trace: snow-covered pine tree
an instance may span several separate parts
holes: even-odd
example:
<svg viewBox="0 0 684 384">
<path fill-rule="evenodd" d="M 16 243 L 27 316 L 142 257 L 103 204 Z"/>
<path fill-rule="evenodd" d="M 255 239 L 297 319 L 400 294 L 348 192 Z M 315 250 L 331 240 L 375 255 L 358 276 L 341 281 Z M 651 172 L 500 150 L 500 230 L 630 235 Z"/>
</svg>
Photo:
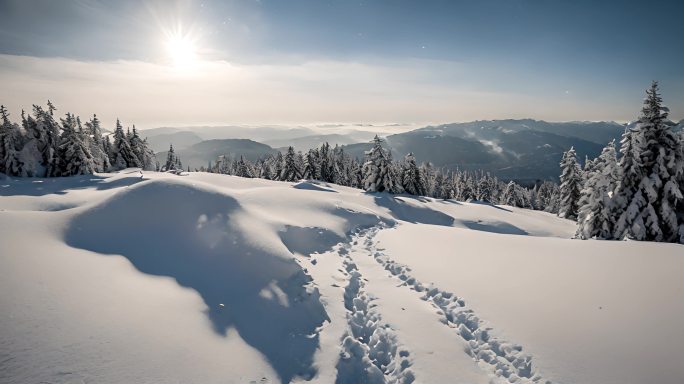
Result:
<svg viewBox="0 0 684 384">
<path fill-rule="evenodd" d="M 612 214 L 611 197 L 618 180 L 615 142 L 611 141 L 603 150 L 599 157 L 592 161 L 590 170 L 585 177 L 585 181 L 579 201 L 578 228 L 576 237 L 582 239 L 596 238 L 601 239 L 612 239 L 615 220 Z"/>
<path fill-rule="evenodd" d="M 132 132 L 130 136 L 130 145 L 133 152 L 139 160 L 141 167 L 145 170 L 153 170 L 156 159 L 154 152 L 150 149 L 145 138 L 144 141 L 139 135 L 135 125 L 133 125 Z"/>
<path fill-rule="evenodd" d="M 112 167 L 118 170 L 130 167 L 141 167 L 140 161 L 135 154 L 132 149 L 127 135 L 124 131 L 119 119 L 117 119 L 114 135 L 114 141 L 112 151 L 114 160 L 112 163 Z"/>
<path fill-rule="evenodd" d="M 296 157 L 293 146 L 289 146 L 283 162 L 283 166 L 280 175 L 279 180 L 292 182 L 297 181 L 301 179 L 301 173 L 297 166 L 296 161 Z"/>
<path fill-rule="evenodd" d="M 543 181 L 539 186 L 537 190 L 535 201 L 535 209 L 548 212 L 547 210 L 552 204 L 552 197 L 556 184 L 552 182 L 548 181 Z"/>
<path fill-rule="evenodd" d="M 236 176 L 247 178 L 254 178 L 254 173 L 252 168 L 252 164 L 247 160 L 245 160 L 243 156 L 240 156 L 240 158 L 237 163 L 236 170 Z"/>
<path fill-rule="evenodd" d="M 408 153 L 405 157 L 403 164 L 402 162 L 401 179 L 401 184 L 404 191 L 409 194 L 414 195 L 420 195 L 424 189 L 421 178 L 419 169 L 416 163 L 413 153 Z"/>
<path fill-rule="evenodd" d="M 79 132 L 77 120 L 72 114 L 67 113 L 66 118 L 62 119 L 62 131 L 59 148 L 60 165 L 59 174 L 62 176 L 66 176 L 92 174 L 97 170 L 89 147 L 85 140 L 85 134 L 82 130 Z"/>
<path fill-rule="evenodd" d="M 27 132 L 30 138 L 35 139 L 35 145 L 37 150 L 40 154 L 40 169 L 35 169 L 38 176 L 48 177 L 57 176 L 59 169 L 59 159 L 57 154 L 60 138 L 60 130 L 59 125 L 55 120 L 53 116 L 56 109 L 49 100 L 48 105 L 49 111 L 47 112 L 39 106 L 34 105 L 34 117 L 27 120 Z"/>
<path fill-rule="evenodd" d="M 676 242 L 680 240 L 680 224 L 677 213 L 678 206 L 684 204 L 684 199 L 679 179 L 683 165 L 679 155 L 679 141 L 667 122 L 668 109 L 662 105 L 662 99 L 658 91 L 658 82 L 654 82 L 648 91 L 638 124 L 623 137 L 621 151 L 623 155 L 620 162 L 621 177 L 615 195 L 614 213 L 619 215 L 615 230 L 616 237 L 621 238 L 625 236 L 638 240 Z"/>
<path fill-rule="evenodd" d="M 281 180 L 280 178 L 283 171 L 284 163 L 284 159 L 282 154 L 279 150 L 275 156 L 271 158 L 271 164 L 272 180 L 277 180 L 275 181 Z"/>
<path fill-rule="evenodd" d="M 678 168 L 680 171 L 678 175 L 680 190 L 684 190 L 684 130 L 680 130 L 678 134 L 679 147 L 677 164 L 678 162 Z M 679 203 L 676 207 L 676 213 L 679 224 L 679 242 L 684 245 L 684 204 Z M 684 120 L 680 121 L 681 126 Z"/>
<path fill-rule="evenodd" d="M 334 182 L 334 162 L 333 158 L 329 144 L 326 141 L 319 150 L 319 162 L 320 180 L 327 182 Z"/>
<path fill-rule="evenodd" d="M 305 179 L 316 179 L 316 177 L 319 173 L 317 170 L 318 166 L 317 149 L 311 147 L 307 153 L 304 159 L 304 166 L 302 176 Z"/>
<path fill-rule="evenodd" d="M 526 199 L 524 195 L 525 191 L 518 184 L 511 180 L 506 186 L 501 197 L 501 203 L 507 205 L 515 207 L 524 208 L 527 204 Z"/>
<path fill-rule="evenodd" d="M 4 173 L 10 176 L 25 176 L 25 172 L 23 169 L 23 163 L 20 158 L 20 150 L 23 145 L 21 133 L 19 126 L 12 123 L 9 119 L 9 114 L 7 110 L 4 106 L 0 106 L 0 114 L 2 121 L 0 127 L 0 173 Z"/>
<path fill-rule="evenodd" d="M 89 136 L 90 140 L 88 140 L 89 148 L 92 155 L 94 163 L 98 172 L 106 172 L 110 167 L 109 155 L 107 153 L 106 141 L 102 136 L 102 132 L 100 122 L 96 115 L 93 115 L 90 121 L 85 122 L 86 132 Z"/>
<path fill-rule="evenodd" d="M 391 192 L 395 187 L 395 182 L 393 173 L 391 160 L 388 154 L 382 147 L 382 140 L 376 135 L 373 141 L 373 147 L 366 154 L 366 161 L 363 166 L 363 188 L 369 192 Z"/>
<path fill-rule="evenodd" d="M 575 149 L 572 147 L 564 154 L 560 164 L 561 168 L 560 182 L 561 180 L 559 202 L 559 216 L 565 218 L 574 220 L 577 219 L 579 198 L 582 186 L 582 172 L 577 161 Z"/>
<path fill-rule="evenodd" d="M 172 144 L 170 144 L 169 150 L 168 150 L 165 164 L 162 166 L 161 170 L 164 171 L 172 171 L 176 169 L 176 158 L 175 151 Z M 218 172 L 215 173 L 221 173 L 219 168 L 221 168 L 219 164 L 222 160 L 222 157 L 219 157 L 219 160 L 217 160 L 217 168 Z"/>
<path fill-rule="evenodd" d="M 444 199 L 444 200 L 448 199 L 448 189 L 446 185 L 447 181 L 443 173 L 439 169 L 435 175 L 434 189 L 433 190 L 432 197 L 439 199 Z"/>
<path fill-rule="evenodd" d="M 422 191 L 420 191 L 420 195 L 425 196 L 430 196 L 434 190 L 435 176 L 435 172 L 431 162 L 426 162 L 422 163 L 419 169 L 419 173 L 421 180 Z"/>
</svg>

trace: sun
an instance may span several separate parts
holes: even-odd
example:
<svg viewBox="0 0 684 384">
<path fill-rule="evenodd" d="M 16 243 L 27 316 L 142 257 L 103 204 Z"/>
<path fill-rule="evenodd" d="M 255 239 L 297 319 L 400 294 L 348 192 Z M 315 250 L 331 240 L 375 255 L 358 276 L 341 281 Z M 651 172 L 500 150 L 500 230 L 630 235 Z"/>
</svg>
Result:
<svg viewBox="0 0 684 384">
<path fill-rule="evenodd" d="M 197 58 L 195 42 L 191 38 L 189 35 L 175 34 L 167 37 L 166 48 L 172 63 L 175 68 L 184 70 L 191 68 L 196 64 Z"/>
</svg>

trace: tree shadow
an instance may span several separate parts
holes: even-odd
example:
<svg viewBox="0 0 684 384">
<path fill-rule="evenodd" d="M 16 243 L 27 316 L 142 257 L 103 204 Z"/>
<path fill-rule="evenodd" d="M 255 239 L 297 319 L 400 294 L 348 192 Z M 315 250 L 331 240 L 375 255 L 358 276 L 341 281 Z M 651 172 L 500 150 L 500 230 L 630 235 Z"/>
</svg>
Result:
<svg viewBox="0 0 684 384">
<path fill-rule="evenodd" d="M 377 205 L 387 208 L 395 219 L 413 223 L 427 224 L 445 226 L 453 226 L 454 222 L 454 218 L 441 212 L 425 207 L 417 206 L 409 203 L 393 195 L 385 193 L 372 193 Z M 414 197 L 402 196 L 403 199 L 412 199 Z M 420 202 L 420 199 L 415 199 Z"/>
<path fill-rule="evenodd" d="M 524 230 L 509 223 L 503 222 L 488 222 L 462 221 L 463 225 L 470 229 L 479 231 L 483 231 L 493 233 L 503 234 L 522 235 L 529 235 L 529 233 Z"/>
<path fill-rule="evenodd" d="M 313 356 L 319 344 L 317 329 L 328 317 L 320 301 L 317 289 L 311 287 L 311 279 L 293 259 L 286 259 L 268 251 L 250 239 L 246 239 L 234 220 L 235 214 L 241 210 L 239 203 L 230 196 L 168 180 L 158 180 L 137 186 L 76 217 L 66 232 L 66 242 L 71 246 L 100 253 L 124 255 L 139 271 L 147 274 L 173 277 L 179 285 L 193 289 L 199 293 L 208 307 L 206 313 L 216 333 L 225 336 L 229 327 L 234 327 L 245 342 L 260 351 L 278 374 L 282 383 L 289 383 L 294 377 L 311 378 L 317 373 L 313 365 Z"/>
<path fill-rule="evenodd" d="M 0 196 L 33 196 L 62 195 L 66 194 L 68 190 L 75 190 L 93 188 L 100 190 L 105 190 L 132 185 L 144 180 L 143 176 L 138 172 L 114 178 L 110 175 L 103 176 L 99 175 L 82 175 L 66 177 L 42 178 L 8 178 L 0 181 Z"/>
</svg>

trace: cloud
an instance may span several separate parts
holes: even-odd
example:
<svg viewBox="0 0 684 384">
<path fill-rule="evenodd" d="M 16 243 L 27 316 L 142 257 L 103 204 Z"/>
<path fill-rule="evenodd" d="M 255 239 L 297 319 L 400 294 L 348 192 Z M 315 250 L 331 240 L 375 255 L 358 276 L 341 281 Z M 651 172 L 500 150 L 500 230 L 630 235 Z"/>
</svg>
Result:
<svg viewBox="0 0 684 384">
<path fill-rule="evenodd" d="M 141 61 L 82 61 L 71 59 L 0 55 L 0 83 L 3 89 L 3 103 L 14 113 L 50 99 L 56 104 L 62 114 L 68 110 L 84 117 L 96 112 L 108 126 L 119 116 L 126 124 L 134 123 L 141 127 L 201 124 L 278 124 L 328 122 L 445 122 L 492 118 L 533 117 L 551 119 L 560 117 L 592 119 L 580 113 L 580 106 L 536 97 L 512 93 L 476 91 L 471 78 L 482 75 L 457 63 L 414 59 L 388 62 L 369 60 L 365 62 L 323 60 L 291 61 L 286 64 L 237 64 L 224 61 L 206 61 L 198 63 L 192 71 L 181 72 L 169 66 Z M 552 114 L 543 111 L 559 111 Z"/>
</svg>

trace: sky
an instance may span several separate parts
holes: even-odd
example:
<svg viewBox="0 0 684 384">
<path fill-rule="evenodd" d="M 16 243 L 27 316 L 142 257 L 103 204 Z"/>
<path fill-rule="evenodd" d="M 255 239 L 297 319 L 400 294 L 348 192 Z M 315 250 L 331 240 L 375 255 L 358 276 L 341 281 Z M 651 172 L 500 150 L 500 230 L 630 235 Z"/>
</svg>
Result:
<svg viewBox="0 0 684 384">
<path fill-rule="evenodd" d="M 684 118 L 684 42 L 681 25 L 684 1 L 484 0 L 385 0 L 258 0 L 190 1 L 0 0 L 0 100 L 15 117 L 33 104 L 45 104 L 49 98 L 62 114 L 70 111 L 85 117 L 96 113 L 107 124 L 119 119 L 139 127 L 241 124 L 310 124 L 323 122 L 433 124 L 483 119 L 532 118 L 553 121 L 588 120 L 630 121 L 638 117 L 644 92 L 652 80 L 658 80 L 673 120 Z"/>
</svg>

